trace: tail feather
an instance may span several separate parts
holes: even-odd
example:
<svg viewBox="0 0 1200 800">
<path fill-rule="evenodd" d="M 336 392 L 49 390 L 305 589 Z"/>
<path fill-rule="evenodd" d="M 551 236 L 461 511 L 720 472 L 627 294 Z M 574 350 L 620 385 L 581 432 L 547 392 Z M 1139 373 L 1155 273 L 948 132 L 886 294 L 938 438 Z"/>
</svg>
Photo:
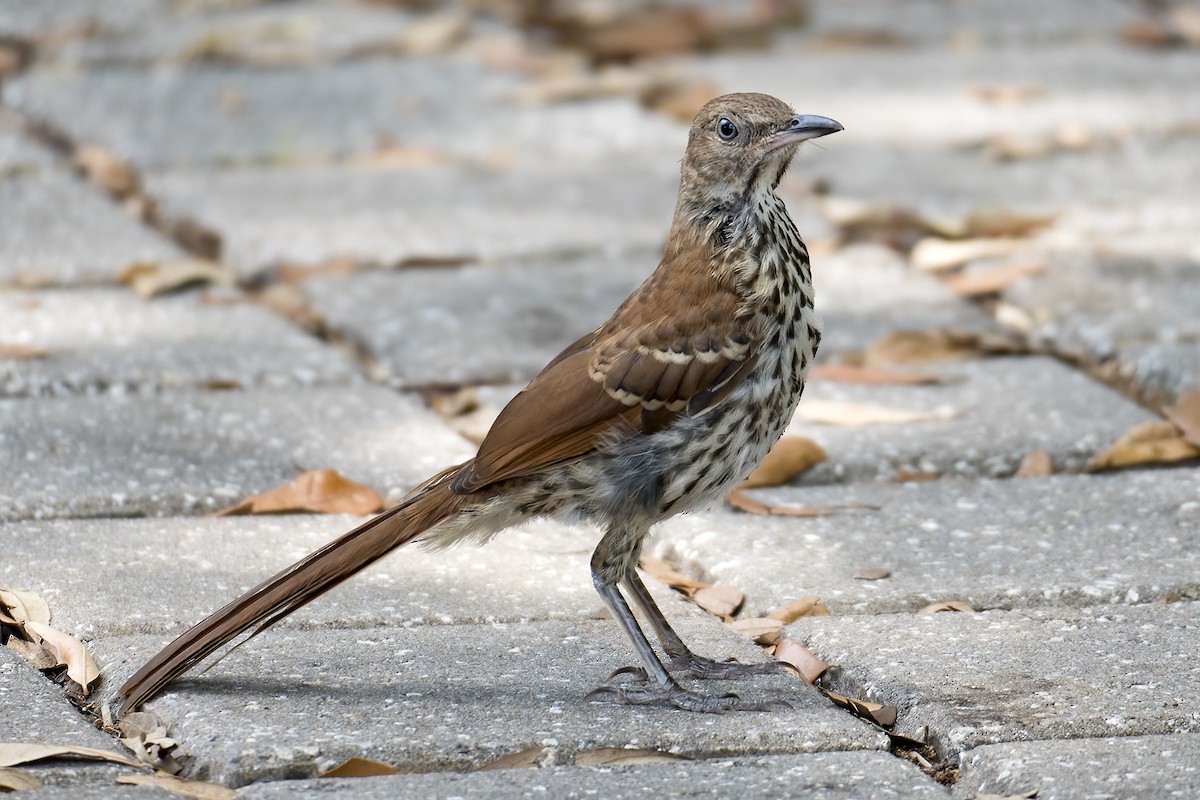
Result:
<svg viewBox="0 0 1200 800">
<path fill-rule="evenodd" d="M 180 635 L 138 670 L 120 689 L 119 696 L 124 697 L 119 714 L 125 714 L 153 697 L 220 647 L 247 630 L 254 628 L 254 636 L 461 509 L 466 498 L 450 493 L 447 480 L 455 470 L 448 470 L 431 480 L 400 504 L 341 536 L 255 587 Z"/>
</svg>

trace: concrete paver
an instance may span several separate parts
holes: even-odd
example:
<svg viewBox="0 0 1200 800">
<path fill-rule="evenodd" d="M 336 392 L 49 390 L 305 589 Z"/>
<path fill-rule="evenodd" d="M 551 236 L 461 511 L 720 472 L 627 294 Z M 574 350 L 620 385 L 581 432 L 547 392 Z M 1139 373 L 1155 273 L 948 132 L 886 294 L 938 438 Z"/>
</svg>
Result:
<svg viewBox="0 0 1200 800">
<path fill-rule="evenodd" d="M 55 164 L 52 154 L 32 140 L 20 130 L 13 120 L 0 115 L 0 176 L 13 171 L 22 171 L 46 168 Z"/>
<path fill-rule="evenodd" d="M 404 629 L 315 630 L 303 634 L 304 655 L 298 657 L 294 632 L 270 631 L 233 653 L 207 675 L 180 682 L 148 706 L 167 720 L 192 760 L 189 774 L 236 786 L 267 779 L 310 777 L 354 755 L 420 771 L 468 769 L 532 746 L 551 745 L 565 764 L 580 750 L 602 747 L 644 747 L 696 757 L 887 748 L 886 735 L 844 713 L 797 679 L 781 676 L 706 686 L 708 692 L 738 691 L 744 698 L 785 698 L 795 710 L 717 715 L 698 714 L 657 707 L 629 707 L 584 700 L 586 693 L 606 679 L 611 670 L 633 662 L 634 654 L 614 622 L 577 620 L 485 625 L 438 625 Z M 699 613 L 677 620 L 677 628 L 695 650 L 716 657 L 764 658 L 757 646 Z M 120 637 L 93 641 L 93 654 L 115 687 L 161 644 L 158 637 Z"/>
<path fill-rule="evenodd" d="M 1173 593 L 1200 598 L 1198 575 L 1200 539 L 1200 469 L 988 481 L 945 480 L 901 485 L 863 485 L 761 490 L 751 495 L 782 506 L 799 507 L 862 503 L 876 505 L 880 510 L 850 510 L 823 518 L 752 517 L 723 510 L 682 516 L 664 524 L 655 549 L 708 580 L 735 585 L 747 594 L 747 614 L 761 614 L 806 594 L 818 594 L 836 615 L 911 612 L 933 602 L 960 599 L 977 608 L 1027 609 L 1037 606 L 1087 606 L 1106 603 L 1145 603 Z M 891 571 L 884 580 L 855 580 L 854 573 L 869 566 Z"/>
<path fill-rule="evenodd" d="M 305 469 L 335 469 L 351 479 L 371 486 L 385 496 L 397 497 L 438 470 L 469 457 L 473 448 L 444 425 L 416 399 L 366 385 L 350 392 L 343 388 L 316 388 L 300 394 L 291 389 L 204 393 L 173 393 L 150 397 L 130 396 L 77 397 L 0 400 L 0 473 L 9 477 L 0 495 L 0 519 L 189 514 L 220 510 L 245 496 L 289 482 Z"/>
<path fill-rule="evenodd" d="M 902 710 L 896 731 L 918 736 L 927 725 L 930 740 L 945 757 L 954 757 L 973 747 L 1007 741 L 1200 733 L 1200 716 L 1195 709 L 1200 697 L 1200 668 L 1191 656 L 1195 629 L 1200 620 L 1200 603 L 1185 601 L 1166 605 L 1154 603 L 1131 606 L 1096 605 L 1081 609 L 1045 608 L 969 613 L 946 612 L 923 616 L 909 614 L 802 619 L 785 629 L 828 663 L 840 665 L 848 674 Z"/>
<path fill-rule="evenodd" d="M 333 384 L 354 385 L 360 378 L 360 370 L 344 352 L 321 343 L 265 309 L 249 301 L 206 302 L 198 292 L 145 300 L 122 288 L 0 293 L 0 315 L 5 321 L 0 337 L 5 344 L 18 344 L 46 351 L 46 357 L 18 360 L 0 359 L 0 397 L 119 393 L 148 394 L 170 389 L 225 387 L 278 388 Z"/>
<path fill-rule="evenodd" d="M 1047 741 L 1009 742 L 979 747 L 964 754 L 961 766 L 961 778 L 955 787 L 955 795 L 965 798 L 973 797 L 975 792 L 998 794 L 1018 794 L 1037 788 L 1037 797 L 1047 800 L 1129 800 L 1194 797 L 1200 794 L 1200 734 L 1182 734 L 1148 737 L 1128 736 L 1097 739 L 1084 738 Z"/>
<path fill-rule="evenodd" d="M 909 764 L 887 754 L 872 752 L 848 752 L 715 760 L 598 768 L 570 767 L 502 770 L 470 774 L 409 775 L 338 781 L 286 781 L 262 783 L 243 788 L 236 796 L 241 800 L 309 799 L 330 797 L 381 798 L 431 796 L 473 798 L 511 797 L 528 798 L 536 797 L 577 798 L 600 796 L 614 800 L 633 800 L 650 796 L 668 798 L 801 796 L 818 800 L 848 800 L 861 797 L 927 800 L 950 797 L 948 793 Z"/>
</svg>

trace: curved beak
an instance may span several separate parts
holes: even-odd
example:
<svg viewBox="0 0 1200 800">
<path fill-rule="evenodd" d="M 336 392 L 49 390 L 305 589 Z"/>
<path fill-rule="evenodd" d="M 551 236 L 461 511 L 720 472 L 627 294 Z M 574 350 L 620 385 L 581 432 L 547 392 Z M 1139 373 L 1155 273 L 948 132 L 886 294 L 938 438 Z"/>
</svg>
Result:
<svg viewBox="0 0 1200 800">
<path fill-rule="evenodd" d="M 777 132 L 770 141 L 770 149 L 775 149 L 789 144 L 793 144 L 838 132 L 844 129 L 842 125 L 833 119 L 821 115 L 794 115 L 786 127 Z"/>
</svg>

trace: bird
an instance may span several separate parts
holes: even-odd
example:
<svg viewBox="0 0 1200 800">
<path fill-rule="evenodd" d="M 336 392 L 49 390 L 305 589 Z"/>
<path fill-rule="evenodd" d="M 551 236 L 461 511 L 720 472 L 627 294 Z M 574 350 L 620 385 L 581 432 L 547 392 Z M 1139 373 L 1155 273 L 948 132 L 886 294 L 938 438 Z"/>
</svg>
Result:
<svg viewBox="0 0 1200 800">
<path fill-rule="evenodd" d="M 684 687 L 677 673 L 698 679 L 730 679 L 786 670 L 782 662 L 750 664 L 704 658 L 692 652 L 673 629 L 636 572 L 642 548 L 652 526 L 674 515 L 710 506 L 743 480 L 764 458 L 792 418 L 821 339 L 807 248 L 776 189 L 802 142 L 844 130 L 829 117 L 796 113 L 783 101 L 762 93 L 735 93 L 713 98 L 698 111 L 689 129 L 675 209 L 659 265 L 604 323 L 570 344 L 503 408 L 472 459 L 431 476 L 394 506 L 271 577 L 184 632 L 140 668 L 118 691 L 119 715 L 135 709 L 229 641 L 252 629 L 254 636 L 399 547 L 414 540 L 435 549 L 461 543 L 484 543 L 503 530 L 540 516 L 593 524 L 603 532 L 589 562 L 594 587 L 640 658 L 640 666 L 618 671 L 587 698 L 634 705 L 653 704 L 700 712 L 771 710 L 778 702 L 754 702 L 732 694 L 714 695 Z M 633 602 L 662 648 L 661 658 L 629 603 Z"/>
</svg>

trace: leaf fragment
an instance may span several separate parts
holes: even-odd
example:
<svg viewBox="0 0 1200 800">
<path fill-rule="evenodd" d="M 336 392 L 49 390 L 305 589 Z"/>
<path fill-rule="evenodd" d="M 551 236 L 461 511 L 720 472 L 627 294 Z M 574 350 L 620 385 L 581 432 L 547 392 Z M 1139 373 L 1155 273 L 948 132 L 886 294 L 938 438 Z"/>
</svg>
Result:
<svg viewBox="0 0 1200 800">
<path fill-rule="evenodd" d="M 802 617 L 817 616 L 830 616 L 830 610 L 821 602 L 819 597 L 815 595 L 809 595 L 800 598 L 771 611 L 765 616 L 769 618 L 779 620 L 782 624 L 787 625 Z"/>
<path fill-rule="evenodd" d="M 525 768 L 531 768 L 538 767 L 547 756 L 548 748 L 541 746 L 534 746 L 498 758 L 479 767 L 474 771 L 488 771 L 504 769 Z"/>
<path fill-rule="evenodd" d="M 783 625 L 779 620 L 765 617 L 754 617 L 745 619 L 735 620 L 727 625 L 730 629 L 762 646 L 774 645 L 779 639 Z"/>
<path fill-rule="evenodd" d="M 862 355 L 863 364 L 870 366 L 885 364 L 907 364 L 954 360 L 969 360 L 993 356 L 1026 354 L 1032 352 L 1028 343 L 1018 336 L 1006 334 L 992 334 L 946 329 L 921 331 L 909 330 L 894 331 L 873 343 Z"/>
<path fill-rule="evenodd" d="M 160 772 L 152 775 L 129 775 L 117 777 L 116 783 L 160 789 L 179 796 L 196 800 L 233 800 L 236 794 L 235 790 L 219 784 L 207 782 L 187 780 L 170 774 Z"/>
<path fill-rule="evenodd" d="M 72 636 L 49 625 L 38 621 L 29 621 L 24 624 L 27 630 L 40 638 L 42 646 L 57 660 L 58 664 L 67 666 L 67 676 L 81 687 L 83 695 L 89 694 L 89 685 L 99 677 L 99 669 L 81 641 Z"/>
<path fill-rule="evenodd" d="M 334 767 L 319 774 L 317 778 L 355 778 L 401 774 L 401 771 L 383 762 L 359 757 L 351 757 Z"/>
<path fill-rule="evenodd" d="M 1025 455 L 1013 477 L 1043 477 L 1053 475 L 1054 471 L 1052 456 L 1045 450 L 1035 450 Z"/>
<path fill-rule="evenodd" d="M 1138 425 L 1120 438 L 1109 448 L 1090 459 L 1086 466 L 1086 471 L 1093 472 L 1149 464 L 1173 463 L 1200 457 L 1200 447 L 1186 440 L 1178 427 L 1170 421 L 1147 421 Z"/>
<path fill-rule="evenodd" d="M 872 581 L 885 579 L 891 576 L 891 571 L 885 568 L 872 566 L 868 566 L 856 570 L 852 577 L 857 580 Z"/>
<path fill-rule="evenodd" d="M 0 588 L 0 613 L 5 613 L 14 624 L 23 625 L 28 622 L 36 622 L 47 624 L 51 623 L 51 614 L 47 602 L 38 594 L 30 591 Z"/>
<path fill-rule="evenodd" d="M 863 504 L 845 504 L 833 506 L 801 507 L 784 506 L 762 502 L 750 496 L 739 490 L 735 489 L 726 495 L 725 500 L 734 510 L 759 516 L 778 516 L 798 518 L 814 518 L 831 516 L 845 510 L 862 508 L 875 510 L 879 507 Z"/>
<path fill-rule="evenodd" d="M 381 511 L 384 506 L 384 499 L 374 490 L 350 480 L 334 470 L 308 470 L 288 484 L 245 499 L 236 505 L 218 512 L 217 516 L 284 513 L 303 511 L 318 513 L 364 515 Z"/>
<path fill-rule="evenodd" d="M 691 578 L 681 573 L 666 560 L 653 556 L 642 554 L 639 565 L 644 572 L 666 584 L 671 588 L 689 596 L 694 595 L 696 591 L 709 587 L 711 584 Z"/>
<path fill-rule="evenodd" d="M 831 425 L 860 426 L 883 424 L 904 424 L 952 419 L 960 414 L 962 410 L 947 408 L 940 408 L 928 411 L 895 408 L 871 404 L 815 399 L 801 404 L 796 414 L 809 422 Z"/>
<path fill-rule="evenodd" d="M 961 273 L 944 279 L 944 284 L 958 295 L 966 297 L 978 297 L 999 294 L 1016 282 L 1024 278 L 1042 273 L 1045 269 L 1044 265 L 1033 263 L 1019 263 L 999 267 L 985 271 Z"/>
<path fill-rule="evenodd" d="M 1200 446 L 1200 389 L 1194 389 L 1181 394 L 1174 405 L 1165 407 L 1163 411 L 1164 416 L 1180 430 L 1183 439 L 1193 445 Z"/>
<path fill-rule="evenodd" d="M 873 385 L 928 385 L 941 383 L 939 376 L 927 373 L 905 372 L 884 368 L 839 362 L 828 364 L 822 364 L 814 367 L 810 373 L 810 379 L 849 383 Z"/>
<path fill-rule="evenodd" d="M 739 485 L 738 489 L 781 486 L 808 469 L 826 459 L 826 453 L 822 447 L 814 441 L 801 436 L 785 436 L 777 442 L 760 465 Z"/>
<path fill-rule="evenodd" d="M 917 269 L 927 272 L 944 272 L 955 269 L 973 261 L 1008 255 L 1020 247 L 1020 240 L 1009 238 L 979 238 L 954 241 L 933 237 L 920 240 L 913 248 L 910 255 L 911 262 Z"/>
<path fill-rule="evenodd" d="M 62 745 L 42 743 L 0 742 L 0 767 L 10 767 L 57 758 L 79 758 L 109 761 L 135 767 L 140 766 L 136 762 L 117 754 L 105 750 L 71 745 Z"/>
<path fill-rule="evenodd" d="M 129 162 L 117 156 L 110 151 L 97 145 L 84 144 L 77 147 L 74 153 L 74 163 L 92 184 L 117 198 L 125 198 L 138 193 L 141 189 L 138 177 Z"/>
<path fill-rule="evenodd" d="M 159 262 L 136 262 L 124 268 L 118 276 L 119 282 L 128 286 L 144 299 L 198 285 L 233 286 L 235 281 L 232 272 L 222 265 L 213 261 L 196 258 L 186 258 L 173 261 Z"/>
<path fill-rule="evenodd" d="M 692 760 L 685 756 L 668 752 L 650 749 L 605 747 L 585 750 L 578 753 L 574 762 L 576 766 L 596 766 L 668 763 Z"/>
<path fill-rule="evenodd" d="M 798 641 L 788 638 L 783 638 L 777 643 L 773 654 L 776 659 L 795 667 L 804 681 L 812 685 L 830 666 Z"/>
<path fill-rule="evenodd" d="M 713 615 L 728 620 L 732 618 L 745 601 L 745 594 L 735 587 L 727 585 L 714 585 L 699 589 L 692 594 L 691 599 L 704 610 Z"/>
<path fill-rule="evenodd" d="M 850 697 L 818 687 L 821 692 L 836 705 L 850 711 L 857 716 L 870 721 L 882 727 L 889 727 L 895 724 L 899 712 L 896 707 Z"/>
<path fill-rule="evenodd" d="M 43 784 L 35 777 L 26 771 L 8 768 L 0 768 L 0 793 L 37 789 L 42 788 Z"/>
<path fill-rule="evenodd" d="M 972 613 L 975 611 L 971 605 L 963 601 L 957 600 L 949 600 L 928 604 L 917 611 L 917 615 L 930 615 L 942 612 L 957 612 Z"/>
<path fill-rule="evenodd" d="M 49 355 L 49 351 L 41 348 L 21 344 L 0 342 L 0 359 L 27 360 L 44 358 Z"/>
</svg>

